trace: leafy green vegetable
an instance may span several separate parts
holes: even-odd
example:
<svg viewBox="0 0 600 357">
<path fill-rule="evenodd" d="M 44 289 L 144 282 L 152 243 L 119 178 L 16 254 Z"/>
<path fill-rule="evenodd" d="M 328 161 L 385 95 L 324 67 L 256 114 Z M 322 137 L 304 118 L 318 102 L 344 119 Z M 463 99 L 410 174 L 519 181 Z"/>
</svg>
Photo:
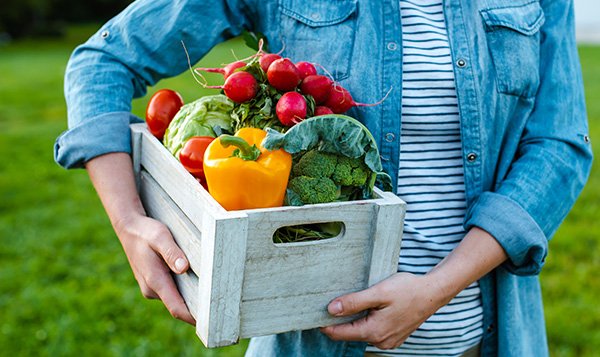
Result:
<svg viewBox="0 0 600 357">
<path fill-rule="evenodd" d="M 288 184 L 287 203 L 291 205 L 311 204 L 332 202 L 337 200 L 344 201 L 365 198 L 362 189 L 370 184 L 369 179 L 373 174 L 361 158 L 353 158 L 312 149 L 303 154 L 300 158 L 295 157 L 292 174 L 292 178 Z"/>
<path fill-rule="evenodd" d="M 331 114 L 307 119 L 295 125 L 284 134 L 267 128 L 268 135 L 263 142 L 263 146 L 270 150 L 282 148 L 289 153 L 299 155 L 316 150 L 320 152 L 334 154 L 348 159 L 337 159 L 332 174 L 337 170 L 341 160 L 341 165 L 335 177 L 335 183 L 341 187 L 341 196 L 338 200 L 371 198 L 376 180 L 384 190 L 391 190 L 391 178 L 383 172 L 376 141 L 366 127 L 355 119 L 345 115 Z M 312 175 L 309 170 L 325 173 L 331 171 L 332 161 L 325 155 L 321 155 L 317 158 L 310 158 L 315 162 L 301 164 L 302 156 L 294 165 L 294 175 L 305 173 Z M 303 201 L 297 193 L 288 197 L 288 203 L 295 204 Z M 361 190 L 355 190 L 359 185 Z M 357 185 L 345 185 L 350 183 Z M 364 166 L 358 162 L 362 161 Z"/>
<path fill-rule="evenodd" d="M 314 204 L 332 202 L 336 200 L 340 195 L 340 191 L 338 187 L 330 178 L 324 177 L 296 176 L 289 181 L 288 188 L 288 195 L 292 197 L 288 199 L 292 206 L 297 198 L 303 204 Z"/>
<path fill-rule="evenodd" d="M 209 136 L 216 137 L 218 132 L 226 131 L 231 132 L 233 128 L 232 123 L 231 113 L 233 109 L 233 102 L 223 95 L 215 95 L 211 96 L 206 96 L 188 104 L 184 105 L 176 115 L 165 132 L 163 144 L 171 153 L 177 157 L 185 142 L 192 136 Z"/>
</svg>

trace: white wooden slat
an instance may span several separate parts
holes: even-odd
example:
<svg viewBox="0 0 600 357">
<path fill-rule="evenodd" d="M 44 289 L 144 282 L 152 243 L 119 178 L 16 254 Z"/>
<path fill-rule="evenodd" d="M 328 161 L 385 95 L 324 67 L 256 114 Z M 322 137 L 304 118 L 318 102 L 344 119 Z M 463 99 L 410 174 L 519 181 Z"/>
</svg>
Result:
<svg viewBox="0 0 600 357">
<path fill-rule="evenodd" d="M 142 170 L 140 177 L 140 197 L 148 215 L 158 220 L 167 226 L 176 242 L 186 255 L 190 263 L 190 267 L 197 272 L 201 267 L 201 233 L 162 189 L 154 179 L 146 172 Z"/>
<path fill-rule="evenodd" d="M 268 214 L 255 214 L 249 212 L 249 224 L 247 258 L 244 283 L 244 301 L 263 299 L 271 295 L 281 295 L 288 291 L 293 291 L 296 295 L 317 293 L 335 288 L 339 289 L 366 286 L 367 282 L 370 256 L 370 236 L 371 228 L 369 223 L 373 218 L 375 205 L 369 204 L 352 206 L 348 205 L 312 207 L 305 206 L 300 210 L 295 210 L 293 218 L 285 210 L 269 212 Z M 324 217 L 331 221 L 343 222 L 345 226 L 342 236 L 331 239 L 311 242 L 286 244 L 274 244 L 271 237 L 278 227 L 303 223 L 322 222 Z"/>
<path fill-rule="evenodd" d="M 243 303 L 243 307 L 246 313 L 242 315 L 240 338 L 246 338 L 251 337 L 297 330 L 302 330 L 342 323 L 351 321 L 361 316 L 359 315 L 344 317 L 333 317 L 329 315 L 326 309 L 328 303 L 336 297 L 356 290 L 345 290 L 347 291 L 332 292 L 320 294 L 296 296 L 291 297 L 287 296 L 282 297 L 274 296 L 263 301 L 255 301 Z M 273 314 L 273 310 L 281 311 Z M 319 305 L 319 309 L 314 307 Z M 293 314 L 288 314 L 288 312 L 293 312 Z"/>
<path fill-rule="evenodd" d="M 146 123 L 142 123 L 138 124 L 131 125 L 132 152 L 132 161 L 135 181 L 138 192 L 140 188 L 140 182 L 141 158 L 142 152 L 141 148 L 142 142 L 142 132 L 137 128 L 144 129 Z"/>
<path fill-rule="evenodd" d="M 179 291 L 183 298 L 190 312 L 197 322 L 197 325 L 205 323 L 205 322 L 199 320 L 197 316 L 198 316 L 198 301 L 197 297 L 198 293 L 198 278 L 191 270 L 183 274 L 178 275 L 176 274 L 172 274 Z"/>
</svg>

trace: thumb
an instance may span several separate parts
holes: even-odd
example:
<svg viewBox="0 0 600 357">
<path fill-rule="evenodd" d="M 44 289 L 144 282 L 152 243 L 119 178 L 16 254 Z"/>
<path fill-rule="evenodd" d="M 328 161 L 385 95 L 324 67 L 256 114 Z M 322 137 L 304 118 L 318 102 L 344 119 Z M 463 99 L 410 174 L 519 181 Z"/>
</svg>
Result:
<svg viewBox="0 0 600 357">
<path fill-rule="evenodd" d="M 163 259 L 169 267 L 171 271 L 175 272 L 177 274 L 181 274 L 187 271 L 189 267 L 189 263 L 183 252 L 176 243 L 168 229 L 159 230 L 158 238 L 151 240 L 151 246 Z"/>
<path fill-rule="evenodd" d="M 381 298 L 374 288 L 368 288 L 368 289 L 342 296 L 335 299 L 328 305 L 328 312 L 334 316 L 347 316 L 355 314 L 365 310 L 382 307 L 383 303 Z"/>
</svg>

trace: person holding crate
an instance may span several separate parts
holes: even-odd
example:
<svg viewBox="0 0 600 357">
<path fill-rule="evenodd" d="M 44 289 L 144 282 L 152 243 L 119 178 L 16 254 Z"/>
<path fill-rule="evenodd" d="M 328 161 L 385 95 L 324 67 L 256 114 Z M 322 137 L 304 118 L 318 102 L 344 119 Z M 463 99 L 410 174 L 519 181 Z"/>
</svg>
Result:
<svg viewBox="0 0 600 357">
<path fill-rule="evenodd" d="M 88 42 L 75 50 L 67 69 L 65 89 L 69 115 L 69 130 L 56 139 L 55 160 L 66 168 L 85 167 L 104 205 L 145 298 L 160 298 L 175 318 L 194 323 L 169 274 L 185 272 L 189 264 L 164 225 L 146 216 L 137 194 L 132 171 L 129 124 L 136 120 L 130 113 L 132 98 L 144 95 L 146 87 L 189 68 L 179 43 L 186 43 L 193 63 L 219 42 L 240 34 L 244 28 L 264 33 L 274 44 L 285 43 L 284 56 L 320 63 L 361 102 L 376 101 L 391 87 L 395 88 L 380 106 L 349 112 L 363 121 L 378 140 L 383 167 L 392 177 L 397 194 L 409 204 L 397 274 L 365 290 L 337 298 L 327 308 L 334 317 L 369 311 L 365 318 L 346 324 L 252 339 L 247 354 L 251 356 L 360 356 L 366 354 L 458 356 L 462 355 L 541 356 L 548 355 L 538 275 L 548 254 L 548 241 L 574 203 L 589 174 L 591 157 L 581 77 L 574 37 L 572 1 L 539 0 L 465 2 L 460 0 L 342 1 L 277 1 L 225 0 L 213 2 L 195 1 L 139 1 L 133 4 L 99 30 Z"/>
</svg>

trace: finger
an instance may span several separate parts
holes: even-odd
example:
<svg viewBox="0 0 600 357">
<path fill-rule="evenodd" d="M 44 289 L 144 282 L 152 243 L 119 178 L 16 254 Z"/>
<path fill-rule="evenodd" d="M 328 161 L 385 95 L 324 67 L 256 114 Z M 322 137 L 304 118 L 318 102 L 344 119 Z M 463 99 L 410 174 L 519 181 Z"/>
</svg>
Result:
<svg viewBox="0 0 600 357">
<path fill-rule="evenodd" d="M 373 287 L 358 292 L 345 295 L 334 299 L 328 306 L 328 312 L 334 316 L 346 316 L 355 314 L 365 310 L 382 307 L 383 303 L 380 294 L 377 293 L 375 288 Z"/>
<path fill-rule="evenodd" d="M 156 236 L 150 240 L 150 245 L 163 259 L 172 271 L 178 274 L 181 274 L 187 271 L 189 267 L 189 263 L 184 253 L 175 242 L 170 232 L 165 227 L 156 231 Z"/>
<path fill-rule="evenodd" d="M 179 293 L 171 276 L 167 271 L 162 270 L 156 273 L 151 282 L 146 282 L 156 293 L 173 317 L 175 318 L 189 323 L 195 326 L 195 320 L 189 311 L 182 297 Z"/>
<path fill-rule="evenodd" d="M 370 337 L 371 331 L 370 327 L 367 322 L 367 317 L 348 323 L 347 323 L 325 327 L 321 328 L 321 332 L 325 334 L 329 337 L 334 340 L 353 341 L 363 341 L 370 342 Z"/>
</svg>

